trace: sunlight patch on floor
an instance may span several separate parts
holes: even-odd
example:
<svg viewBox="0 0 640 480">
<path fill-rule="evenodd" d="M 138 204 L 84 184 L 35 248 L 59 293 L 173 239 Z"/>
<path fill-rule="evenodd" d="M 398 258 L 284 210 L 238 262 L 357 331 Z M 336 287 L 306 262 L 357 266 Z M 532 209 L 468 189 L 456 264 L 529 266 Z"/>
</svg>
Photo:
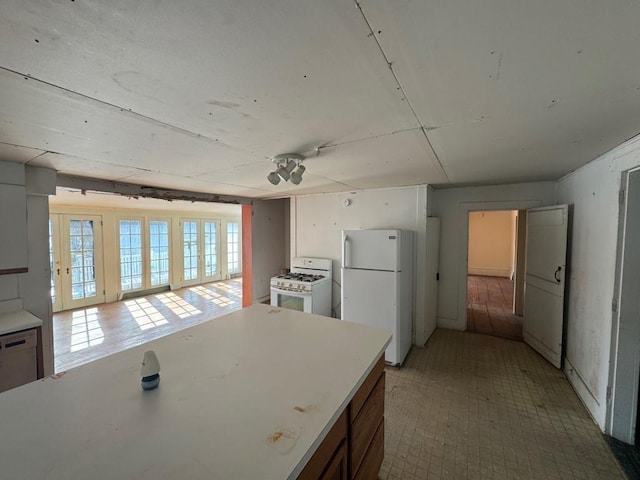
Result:
<svg viewBox="0 0 640 480">
<path fill-rule="evenodd" d="M 73 312 L 72 317 L 72 323 L 71 336 L 70 351 L 73 352 L 85 349 L 89 347 L 101 344 L 104 340 L 104 333 L 97 318 L 97 308 L 90 308 Z"/>
<path fill-rule="evenodd" d="M 239 280 L 238 282 L 238 286 L 237 286 L 230 284 L 214 284 L 216 290 L 221 290 L 226 292 L 232 295 L 239 296 L 242 294 L 242 284 Z"/>
<path fill-rule="evenodd" d="M 237 302 L 218 293 L 214 291 L 208 289 L 202 286 L 197 286 L 189 289 L 189 290 L 207 300 L 211 301 L 217 305 L 223 307 L 233 305 Z"/>
<path fill-rule="evenodd" d="M 125 301 L 125 305 L 141 330 L 145 330 L 159 326 L 164 325 L 168 323 L 167 319 L 147 300 L 143 298 L 133 300 Z"/>
<path fill-rule="evenodd" d="M 172 292 L 155 295 L 155 298 L 159 300 L 177 316 L 182 319 L 201 314 L 202 312 L 182 298 Z"/>
</svg>

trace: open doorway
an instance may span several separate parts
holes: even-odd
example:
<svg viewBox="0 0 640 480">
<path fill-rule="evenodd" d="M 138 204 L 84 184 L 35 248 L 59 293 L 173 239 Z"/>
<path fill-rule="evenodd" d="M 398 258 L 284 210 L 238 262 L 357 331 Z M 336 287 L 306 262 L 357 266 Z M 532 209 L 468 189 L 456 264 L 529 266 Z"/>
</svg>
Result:
<svg viewBox="0 0 640 480">
<path fill-rule="evenodd" d="M 522 340 L 522 335 L 524 284 L 524 263 L 525 241 L 524 228 L 526 211 L 508 210 L 470 211 L 468 220 L 467 285 L 467 327 L 468 331 L 518 340 Z"/>
<path fill-rule="evenodd" d="M 622 189 L 619 220 L 616 284 L 614 292 L 610 377 L 607 397 L 610 401 L 607 413 L 607 424 L 605 430 L 615 438 L 627 443 L 638 445 L 640 437 L 640 359 L 638 341 L 640 334 L 640 303 L 637 298 L 640 287 L 640 251 L 638 247 L 640 241 L 640 169 L 623 173 L 621 185 Z M 638 457 L 637 449 L 633 456 Z"/>
</svg>

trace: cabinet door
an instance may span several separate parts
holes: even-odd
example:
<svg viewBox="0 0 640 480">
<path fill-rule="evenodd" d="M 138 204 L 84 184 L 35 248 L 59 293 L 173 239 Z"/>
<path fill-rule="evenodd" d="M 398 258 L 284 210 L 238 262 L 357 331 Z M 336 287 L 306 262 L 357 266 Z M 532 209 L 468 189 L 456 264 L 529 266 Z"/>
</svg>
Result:
<svg viewBox="0 0 640 480">
<path fill-rule="evenodd" d="M 347 466 L 346 443 L 343 441 L 340 447 L 336 451 L 332 459 L 320 478 L 322 480 L 347 480 Z"/>
<path fill-rule="evenodd" d="M 340 479 L 347 479 L 346 444 L 348 418 L 346 409 L 336 422 L 299 475 L 297 480 Z M 343 471 L 345 476 L 340 476 Z M 343 457 L 343 461 L 338 459 Z"/>
<path fill-rule="evenodd" d="M 351 437 L 350 452 L 352 473 L 357 472 L 366 456 L 384 414 L 384 398 L 385 376 L 383 371 L 383 373 L 357 416 L 352 420 L 351 429 Z"/>
<path fill-rule="evenodd" d="M 0 224 L 3 230 L 2 237 L 2 247 L 0 251 L 0 274 L 26 272 L 28 264 L 27 233 L 27 199 L 25 186 L 0 184 Z"/>
</svg>

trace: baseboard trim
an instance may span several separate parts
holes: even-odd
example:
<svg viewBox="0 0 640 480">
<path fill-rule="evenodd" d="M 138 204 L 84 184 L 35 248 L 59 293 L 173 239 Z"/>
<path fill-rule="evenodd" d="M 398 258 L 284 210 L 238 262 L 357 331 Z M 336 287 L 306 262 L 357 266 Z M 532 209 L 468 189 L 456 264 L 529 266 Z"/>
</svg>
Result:
<svg viewBox="0 0 640 480">
<path fill-rule="evenodd" d="M 263 296 L 254 301 L 254 304 L 258 304 L 267 303 L 268 300 L 270 304 L 270 293 L 269 295 Z"/>
<path fill-rule="evenodd" d="M 171 290 L 171 286 L 167 285 L 141 290 L 122 292 L 119 296 L 119 300 L 125 300 L 138 297 L 160 293 Z"/>
<path fill-rule="evenodd" d="M 468 267 L 468 274 L 471 275 L 491 276 L 500 277 L 511 278 L 512 273 L 511 269 L 482 268 L 479 267 Z"/>
<path fill-rule="evenodd" d="M 464 322 L 461 323 L 457 318 L 453 319 L 444 317 L 437 317 L 437 328 L 449 329 L 462 331 L 466 330 L 466 317 L 464 318 Z"/>
</svg>

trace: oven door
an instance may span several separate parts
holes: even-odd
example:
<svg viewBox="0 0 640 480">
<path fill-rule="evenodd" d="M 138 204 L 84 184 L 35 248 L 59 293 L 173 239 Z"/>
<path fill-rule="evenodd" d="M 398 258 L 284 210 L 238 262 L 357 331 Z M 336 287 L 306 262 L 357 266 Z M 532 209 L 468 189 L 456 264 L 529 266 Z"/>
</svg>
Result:
<svg viewBox="0 0 640 480">
<path fill-rule="evenodd" d="M 308 292 L 294 292 L 277 288 L 272 286 L 271 289 L 271 305 L 274 306 L 295 310 L 307 313 L 312 313 L 312 294 Z"/>
</svg>

